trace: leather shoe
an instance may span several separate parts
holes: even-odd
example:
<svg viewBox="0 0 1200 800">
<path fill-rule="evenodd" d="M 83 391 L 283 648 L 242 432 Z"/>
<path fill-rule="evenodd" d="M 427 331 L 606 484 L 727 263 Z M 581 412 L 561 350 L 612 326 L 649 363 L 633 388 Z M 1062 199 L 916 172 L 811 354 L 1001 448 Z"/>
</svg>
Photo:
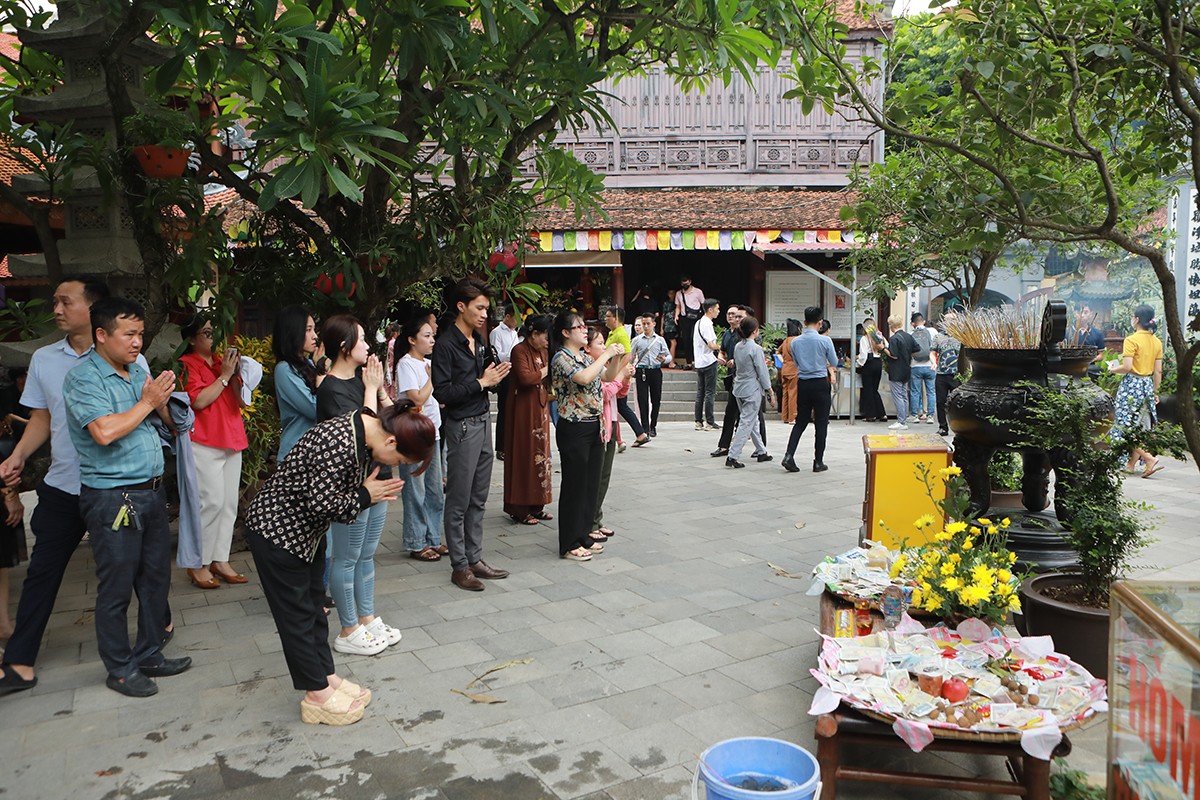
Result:
<svg viewBox="0 0 1200 800">
<path fill-rule="evenodd" d="M 192 658 L 187 656 L 179 658 L 165 658 L 159 665 L 141 665 L 139 669 L 142 675 L 153 678 L 173 676 L 181 673 L 189 669 L 192 664 Z"/>
<path fill-rule="evenodd" d="M 745 464 L 732 458 L 726 458 L 724 466 L 737 469 L 744 468 Z"/>
<path fill-rule="evenodd" d="M 187 569 L 186 572 L 192 584 L 198 588 L 208 590 L 219 589 L 221 585 L 219 580 L 215 577 L 210 577 L 207 582 L 202 580 L 195 575 L 199 570 Z"/>
<path fill-rule="evenodd" d="M 478 578 L 489 579 L 502 579 L 508 577 L 510 573 L 508 571 L 491 567 L 481 560 L 475 564 L 470 566 L 469 569 L 474 576 Z"/>
<path fill-rule="evenodd" d="M 714 457 L 720 457 L 727 456 L 729 451 L 727 448 L 718 448 L 709 454 Z"/>
<path fill-rule="evenodd" d="M 755 455 L 754 457 L 759 463 L 768 462 L 772 461 L 774 457 L 769 454 L 764 453 L 764 454 Z"/>
<path fill-rule="evenodd" d="M 827 471 L 829 469 L 827 465 L 820 461 L 814 461 L 813 466 L 813 472 L 816 473 Z"/>
<path fill-rule="evenodd" d="M 126 696 L 142 698 L 152 696 L 158 692 L 158 686 L 154 681 L 139 671 L 135 672 L 123 679 L 110 674 L 106 680 L 106 686 L 111 689 Z"/>
<path fill-rule="evenodd" d="M 800 472 L 799 467 L 795 463 L 793 459 L 789 457 L 785 457 L 782 461 L 781 464 L 784 469 L 789 472 Z"/>
<path fill-rule="evenodd" d="M 452 583 L 462 589 L 472 591 L 483 591 L 485 588 L 484 584 L 477 578 L 470 568 L 466 568 L 461 570 L 454 570 L 451 577 Z"/>
</svg>

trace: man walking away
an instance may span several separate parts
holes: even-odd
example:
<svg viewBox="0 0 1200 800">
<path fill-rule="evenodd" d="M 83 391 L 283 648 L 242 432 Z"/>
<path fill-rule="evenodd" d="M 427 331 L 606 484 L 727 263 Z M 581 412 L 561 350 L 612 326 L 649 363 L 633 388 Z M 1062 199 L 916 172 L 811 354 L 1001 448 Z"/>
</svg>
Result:
<svg viewBox="0 0 1200 800">
<path fill-rule="evenodd" d="M 511 364 L 511 354 L 513 347 L 519 342 L 518 325 L 513 305 L 507 302 L 500 304 L 502 319 L 490 333 L 489 340 L 498 363 Z M 497 460 L 504 460 L 504 446 L 509 380 L 507 375 L 496 388 L 497 398 L 497 411 L 495 437 L 495 452 Z"/>
<path fill-rule="evenodd" d="M 948 435 L 948 424 L 946 414 L 946 402 L 949 394 L 956 386 L 961 342 L 945 332 L 943 323 L 941 323 L 934 339 L 933 349 L 937 354 L 936 385 L 937 416 L 939 427 L 937 433 L 942 436 Z"/>
<path fill-rule="evenodd" d="M 911 374 L 911 359 L 915 343 L 912 336 L 903 330 L 903 318 L 898 315 L 888 318 L 890 336 L 884 349 L 886 369 L 888 373 L 890 388 L 896 409 L 896 422 L 888 427 L 894 430 L 908 430 L 907 422 L 910 410 L 909 382 Z"/>
<path fill-rule="evenodd" d="M 822 309 L 816 305 L 805 309 L 805 329 L 792 343 L 792 355 L 797 368 L 797 419 L 790 436 L 782 466 L 789 472 L 799 472 L 794 460 L 795 451 L 811 417 L 815 431 L 813 472 L 818 473 L 828 469 L 823 461 L 831 402 L 831 386 L 836 385 L 838 359 L 832 340 L 818 333 L 822 320 Z"/>
<path fill-rule="evenodd" d="M 695 327 L 692 339 L 697 380 L 697 390 L 694 414 L 696 430 L 716 431 L 721 429 L 715 422 L 714 409 L 718 366 L 716 353 L 720 348 L 720 344 L 715 334 L 713 320 L 720 314 L 720 305 L 716 299 L 704 300 L 702 308 L 703 313 Z"/>
<path fill-rule="evenodd" d="M 936 404 L 936 376 L 931 364 L 932 343 L 933 335 L 931 330 L 925 326 L 925 318 L 917 311 L 910 316 L 913 329 L 911 336 L 915 344 L 912 356 L 910 382 L 910 413 L 917 416 L 918 421 L 933 424 Z"/>
<path fill-rule="evenodd" d="M 62 388 L 71 438 L 79 455 L 81 480 L 80 503 L 92 548 L 98 578 L 95 617 L 98 649 L 108 674 L 106 686 L 129 697 L 149 697 L 159 690 L 153 678 L 175 675 L 191 667 L 191 658 L 166 659 L 161 651 L 167 622 L 171 566 L 171 542 L 162 477 L 164 466 L 161 440 L 149 417 L 157 414 L 167 426 L 173 426 L 166 405 L 175 386 L 175 374 L 166 370 L 153 379 L 137 361 L 143 342 L 144 312 L 139 304 L 124 298 L 109 297 L 94 303 L 90 310 L 95 349 L 67 375 Z M 128 607 L 135 592 L 139 602 L 137 639 L 131 648 L 128 633 Z"/>
<path fill-rule="evenodd" d="M 671 362 L 669 347 L 663 338 L 655 333 L 655 320 L 653 314 L 647 313 L 641 317 L 642 333 L 631 342 L 641 424 L 651 437 L 657 437 L 656 427 L 661 405 L 662 385 L 662 369 Z"/>
<path fill-rule="evenodd" d="M 432 371 L 435 398 L 443 405 L 443 432 L 447 453 L 447 481 L 443 525 L 452 568 L 451 582 L 465 590 L 482 591 L 485 587 L 479 578 L 496 579 L 508 577 L 507 571 L 491 567 L 483 561 L 483 517 L 490 486 L 493 458 L 491 449 L 489 392 L 494 391 L 510 370 L 509 363 L 496 363 L 483 336 L 490 303 L 490 289 L 480 281 L 468 278 L 455 285 L 452 295 L 458 313 L 453 323 L 436 341 L 433 352 Z"/>
<path fill-rule="evenodd" d="M 624 370 L 632 361 L 632 346 L 629 334 L 625 327 L 625 310 L 619 306 L 611 306 L 604 314 L 604 324 L 608 331 L 605 343 L 606 348 L 614 343 L 622 345 L 624 355 L 621 357 L 619 369 Z M 634 448 L 647 444 L 650 438 L 644 426 L 628 403 L 629 386 L 627 382 L 616 397 L 616 406 L 618 414 L 629 424 L 636 438 Z"/>
</svg>

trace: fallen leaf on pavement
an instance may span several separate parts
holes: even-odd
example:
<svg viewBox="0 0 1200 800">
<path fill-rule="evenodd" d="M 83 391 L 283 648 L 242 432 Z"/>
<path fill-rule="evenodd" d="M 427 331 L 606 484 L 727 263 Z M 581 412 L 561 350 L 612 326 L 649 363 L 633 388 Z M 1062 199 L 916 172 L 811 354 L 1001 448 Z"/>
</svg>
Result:
<svg viewBox="0 0 1200 800">
<path fill-rule="evenodd" d="M 783 568 L 770 562 L 767 562 L 768 566 L 774 570 L 777 576 L 782 577 L 798 579 L 802 579 L 804 576 L 792 574 Z"/>
<path fill-rule="evenodd" d="M 507 702 L 503 699 L 498 698 L 489 695 L 472 693 L 457 689 L 451 689 L 452 692 L 462 695 L 477 703 L 490 704 L 497 704 Z"/>
<path fill-rule="evenodd" d="M 533 659 L 521 659 L 507 662 L 490 668 L 483 673 L 468 684 L 466 688 L 468 689 L 491 674 L 513 666 L 530 663 Z"/>
<path fill-rule="evenodd" d="M 799 529 L 803 529 L 806 525 L 806 523 L 802 521 L 799 521 L 795 523 L 795 528 Z"/>
</svg>

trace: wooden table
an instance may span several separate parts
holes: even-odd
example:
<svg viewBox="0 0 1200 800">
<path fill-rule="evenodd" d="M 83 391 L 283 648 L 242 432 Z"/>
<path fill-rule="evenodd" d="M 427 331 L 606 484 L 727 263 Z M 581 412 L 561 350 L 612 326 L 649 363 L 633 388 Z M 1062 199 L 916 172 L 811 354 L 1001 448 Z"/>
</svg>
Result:
<svg viewBox="0 0 1200 800">
<path fill-rule="evenodd" d="M 816 722 L 817 758 L 820 765 L 822 788 L 819 800 L 836 800 L 838 780 L 866 781 L 901 786 L 947 789 L 976 793 L 1007 794 L 1039 800 L 1050 800 L 1049 786 L 1050 762 L 1031 756 L 1023 751 L 1019 741 L 996 742 L 994 735 L 959 732 L 954 739 L 936 738 L 922 752 L 954 752 L 1005 757 L 1012 780 L 1007 781 L 978 778 L 961 778 L 925 772 L 906 772 L 844 766 L 841 762 L 843 746 L 848 745 L 864 745 L 872 749 L 887 747 L 908 749 L 908 745 L 885 723 L 871 719 L 843 705 L 833 713 L 820 716 Z M 1072 747 L 1065 733 L 1052 756 L 1059 757 L 1068 755 Z"/>
</svg>

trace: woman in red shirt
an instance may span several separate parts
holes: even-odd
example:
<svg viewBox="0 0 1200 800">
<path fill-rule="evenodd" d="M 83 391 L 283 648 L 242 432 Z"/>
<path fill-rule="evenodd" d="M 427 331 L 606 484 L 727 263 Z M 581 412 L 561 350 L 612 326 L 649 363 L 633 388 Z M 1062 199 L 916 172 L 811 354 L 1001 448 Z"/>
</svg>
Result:
<svg viewBox="0 0 1200 800">
<path fill-rule="evenodd" d="M 213 354 L 213 322 L 198 315 L 180 330 L 189 347 L 180 358 L 185 391 L 189 395 L 196 419 L 191 435 L 200 497 L 200 512 L 202 531 L 202 567 L 197 570 L 186 570 L 193 584 L 202 589 L 219 589 L 219 579 L 231 584 L 243 584 L 248 580 L 232 568 L 228 561 L 238 505 L 242 455 L 248 444 L 242 416 L 241 380 L 238 374 L 238 355 L 236 349 L 228 348 L 223 357 Z"/>
</svg>

